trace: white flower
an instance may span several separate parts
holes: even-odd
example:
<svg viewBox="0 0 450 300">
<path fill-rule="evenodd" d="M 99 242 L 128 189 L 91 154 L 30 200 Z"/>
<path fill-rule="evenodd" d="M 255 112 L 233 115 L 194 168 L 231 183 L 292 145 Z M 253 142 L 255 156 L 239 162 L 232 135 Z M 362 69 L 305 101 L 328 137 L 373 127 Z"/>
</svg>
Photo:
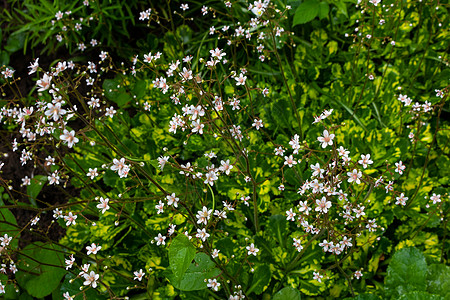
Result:
<svg viewBox="0 0 450 300">
<path fill-rule="evenodd" d="M 296 213 L 292 211 L 292 207 L 290 210 L 286 211 L 287 219 L 289 221 L 295 221 L 295 219 Z"/>
<path fill-rule="evenodd" d="M 75 136 L 75 131 L 73 130 L 69 132 L 67 129 L 64 129 L 64 131 L 62 135 L 60 135 L 60 139 L 63 141 L 67 142 L 67 146 L 70 148 L 72 148 L 74 144 L 75 144 L 80 140 L 76 137 Z"/>
<path fill-rule="evenodd" d="M 332 206 L 331 202 L 326 200 L 326 197 L 322 197 L 322 199 L 320 200 L 316 199 L 316 203 L 317 207 L 316 207 L 315 211 L 318 211 L 323 213 L 327 213 L 329 208 Z"/>
<path fill-rule="evenodd" d="M 40 219 L 37 215 L 36 217 L 31 220 L 31 226 L 35 226 L 38 222 Z"/>
<path fill-rule="evenodd" d="M 253 243 L 251 243 L 249 247 L 248 245 L 246 248 L 248 251 L 248 255 L 252 255 L 256 256 L 259 251 L 259 249 L 255 247 Z"/>
<path fill-rule="evenodd" d="M 8 246 L 12 239 L 12 237 L 10 237 L 6 234 L 5 233 L 3 237 L 0 237 L 1 247 L 3 247 Z"/>
<path fill-rule="evenodd" d="M 329 144 L 331 146 L 333 144 L 333 140 L 335 136 L 335 134 L 328 134 L 330 133 L 326 130 L 324 130 L 323 133 L 323 137 L 321 136 L 317 138 L 319 142 L 323 143 L 322 144 L 322 148 L 326 148 Z"/>
<path fill-rule="evenodd" d="M 67 113 L 67 112 L 65 109 L 61 108 L 61 103 L 51 104 L 53 103 L 48 103 L 47 105 L 47 109 L 44 114 L 50 118 L 52 117 L 54 121 L 56 121 L 63 115 Z"/>
<path fill-rule="evenodd" d="M 162 171 L 165 165 L 168 161 L 169 160 L 169 156 L 162 156 L 157 158 L 161 171 Z"/>
<path fill-rule="evenodd" d="M 31 70 L 28 73 L 28 75 L 30 75 L 36 72 L 38 67 L 39 67 L 39 66 L 38 62 L 39 58 L 35 58 L 37 59 L 27 67 Z"/>
<path fill-rule="evenodd" d="M 135 271 L 134 274 L 135 275 L 134 280 L 137 280 L 142 281 L 142 279 L 145 274 L 145 273 L 142 272 L 142 269 L 138 270 L 140 271 Z"/>
<path fill-rule="evenodd" d="M 64 218 L 66 222 L 66 226 L 68 226 L 72 224 L 73 225 L 77 224 L 76 223 L 77 215 L 73 215 L 73 213 L 72 212 L 68 212 L 70 213 L 66 216 L 64 216 Z"/>
<path fill-rule="evenodd" d="M 221 167 L 219 167 L 219 170 L 223 172 L 225 172 L 226 175 L 229 175 L 230 174 L 230 170 L 233 169 L 233 165 L 230 164 L 230 160 L 224 161 L 223 159 L 221 162 Z"/>
<path fill-rule="evenodd" d="M 93 168 L 89 168 L 89 172 L 85 175 L 92 178 L 90 179 L 94 179 L 97 176 L 99 175 L 97 171 L 97 168 L 91 169 Z"/>
<path fill-rule="evenodd" d="M 197 214 L 197 224 L 203 224 L 207 225 L 212 212 L 212 209 L 208 210 L 209 209 L 205 206 L 203 206 L 203 209 L 198 211 Z"/>
<path fill-rule="evenodd" d="M 97 274 L 93 271 L 92 271 L 88 274 L 84 274 L 83 276 L 85 280 L 84 283 L 84 285 L 90 285 L 94 288 L 98 287 L 97 286 L 97 281 L 99 277 L 99 274 Z"/>
<path fill-rule="evenodd" d="M 217 283 L 217 279 L 208 279 L 208 282 L 207 287 L 211 288 L 214 291 L 218 291 L 218 287 L 221 285 L 218 281 Z"/>
<path fill-rule="evenodd" d="M 197 229 L 197 232 L 196 237 L 201 239 L 202 241 L 206 241 L 206 239 L 211 235 L 207 233 L 205 228 L 201 229 L 203 230 Z"/>
<path fill-rule="evenodd" d="M 100 197 L 100 201 L 101 203 L 97 205 L 97 208 L 101 210 L 101 211 L 103 215 L 107 209 L 108 210 L 110 208 L 108 204 L 109 200 L 108 198 L 104 199 L 103 197 Z"/>
<path fill-rule="evenodd" d="M 214 258 L 218 257 L 220 250 L 216 249 L 213 249 L 212 253 L 211 254 L 212 257 Z"/>
<path fill-rule="evenodd" d="M 245 83 L 246 79 L 248 78 L 241 73 L 239 76 L 240 77 L 235 77 L 236 83 L 237 86 L 241 85 L 245 85 Z"/>
<path fill-rule="evenodd" d="M 66 269 L 67 270 L 72 267 L 75 260 L 74 256 L 73 255 L 73 254 L 69 256 L 69 259 L 65 259 Z"/>
<path fill-rule="evenodd" d="M 158 236 L 154 238 L 156 240 L 157 244 L 157 246 L 162 245 L 160 244 L 165 245 L 165 242 L 166 236 L 162 236 L 161 233 L 158 233 Z"/>
<path fill-rule="evenodd" d="M 46 90 L 49 89 L 52 78 L 52 76 L 49 76 L 46 72 L 41 80 L 40 78 L 36 83 L 38 87 L 39 87 L 38 92 L 41 92 Z"/>
<path fill-rule="evenodd" d="M 373 162 L 374 161 L 370 160 L 370 154 L 366 154 L 368 155 L 361 155 L 361 160 L 358 161 L 359 164 L 363 165 L 363 168 L 368 168 L 366 167 L 370 164 L 373 164 Z"/>
<path fill-rule="evenodd" d="M 349 175 L 348 181 L 349 183 L 353 182 L 357 182 L 355 183 L 359 184 L 361 183 L 360 178 L 362 177 L 362 173 L 356 169 L 355 169 L 351 172 L 347 172 L 348 177 Z"/>
<path fill-rule="evenodd" d="M 91 246 L 87 246 L 86 248 L 88 251 L 87 250 L 87 255 L 90 255 L 91 253 L 95 255 L 102 247 L 100 246 L 98 246 L 94 243 L 92 243 Z"/>
</svg>

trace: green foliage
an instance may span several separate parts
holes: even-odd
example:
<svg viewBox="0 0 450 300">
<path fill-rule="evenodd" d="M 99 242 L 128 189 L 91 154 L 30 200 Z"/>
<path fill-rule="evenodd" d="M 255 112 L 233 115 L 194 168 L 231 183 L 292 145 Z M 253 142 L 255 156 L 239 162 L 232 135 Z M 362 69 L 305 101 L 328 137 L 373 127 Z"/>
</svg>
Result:
<svg viewBox="0 0 450 300">
<path fill-rule="evenodd" d="M 285 287 L 279 291 L 273 296 L 273 300 L 300 300 L 301 298 L 300 292 L 297 290 L 291 287 Z"/>
<path fill-rule="evenodd" d="M 387 296 L 395 298 L 412 291 L 422 291 L 426 289 L 427 264 L 423 255 L 418 249 L 413 247 L 411 248 L 404 248 L 395 253 L 389 266 L 387 271 L 386 282 Z"/>
<path fill-rule="evenodd" d="M 425 257 L 421 251 L 414 247 L 403 248 L 394 254 L 387 270 L 386 282 L 385 286 L 386 292 L 386 296 L 392 299 L 444 299 L 448 296 L 449 278 L 450 267 L 442 264 L 432 264 L 428 266 Z"/>
<path fill-rule="evenodd" d="M 178 235 L 173 241 L 170 246 L 168 256 L 169 254 L 169 264 L 176 281 L 181 281 L 182 278 L 195 256 L 196 252 L 195 248 L 189 240 L 185 235 Z"/>
<path fill-rule="evenodd" d="M 147 1 L 95 1 L 88 10 L 77 1 L 43 1 L 41 6 L 27 0 L 14 11 L 21 17 L 6 30 L 0 61 L 8 61 L 11 53 L 45 44 L 44 50 L 57 50 L 53 37 L 69 19 L 50 25 L 57 10 L 72 9 L 74 15 L 83 16 L 83 30 L 66 32 L 66 46 L 72 50 L 87 37 L 98 38 L 106 48 L 114 45 L 130 54 L 110 55 L 102 62 L 94 51 L 86 53 L 86 60 L 97 65 L 97 73 L 90 71 L 79 56 L 76 66 L 57 75 L 55 67 L 50 67 L 52 92 L 45 91 L 24 100 L 21 91 L 15 93 L 17 75 L 1 78 L 2 114 L 8 136 L 19 137 L 19 151 L 32 151 L 33 157 L 23 170 L 33 169 L 31 184 L 16 192 L 16 185 L 6 180 L 0 210 L 0 230 L 15 238 L 3 251 L 22 260 L 16 276 L 0 278 L 14 297 L 61 297 L 62 292 L 90 299 L 130 297 L 136 299 L 195 299 L 245 297 L 249 299 L 299 299 L 303 298 L 358 299 L 445 299 L 450 297 L 448 258 L 448 184 L 450 165 L 448 141 L 448 39 L 443 28 L 448 22 L 447 6 L 433 2 L 403 1 L 376 5 L 364 0 L 356 7 L 354 1 L 290 1 L 291 12 L 283 1 L 273 1 L 262 11 L 248 9 L 247 2 L 234 2 L 227 8 L 222 1 L 209 1 L 202 13 L 203 3 L 189 2 L 190 9 L 182 10 L 176 2 L 149 3 L 154 6 L 148 21 L 148 33 L 137 41 L 138 50 L 123 37 L 135 36 L 133 20 L 138 16 L 135 9 L 149 9 Z M 55 244 L 38 242 L 18 250 L 18 238 L 23 236 L 13 214 L 7 209 L 26 209 L 46 220 L 30 231 L 36 239 L 48 240 L 54 225 L 65 228 L 64 237 Z M 51 101 L 60 103 L 68 113 L 56 121 L 45 113 Z M 94 289 L 79 272 L 88 264 L 87 268 L 100 276 Z M 79 141 L 69 146 L 62 133 L 72 127 Z M 69 273 L 64 271 L 64 261 L 71 253 L 77 258 Z M 50 200 L 44 184 L 55 189 L 65 197 Z M 335 136 L 331 144 L 321 145 L 325 130 Z M 85 254 L 92 242 L 102 247 L 96 254 Z M 352 170 L 361 171 L 360 183 L 352 182 Z M 49 168 L 43 159 L 51 155 L 57 163 Z M 368 153 L 373 161 L 366 166 L 359 162 Z M 76 224 L 67 224 L 69 212 L 77 216 Z M 62 217 L 49 218 L 55 208 L 61 209 Z M 212 53 L 223 51 L 224 57 L 213 61 Z M 59 186 L 48 179 L 56 172 L 59 177 Z M 401 102 L 402 94 L 411 98 L 411 106 Z M 34 112 L 23 117 L 27 107 L 34 107 Z M 100 108 L 88 103 L 98 97 Z M 238 77 L 246 76 L 245 84 L 238 84 Z M 401 161 L 406 168 L 401 172 L 396 165 Z M 11 292 L 16 282 L 20 293 Z M 40 66 L 38 78 L 46 71 Z M 105 112 L 113 108 L 114 115 Z"/>
<path fill-rule="evenodd" d="M 59 285 L 60 281 L 66 273 L 64 267 L 64 257 L 59 246 L 47 243 L 35 242 L 22 249 L 19 259 L 17 278 L 19 285 L 25 289 L 28 293 L 30 295 L 37 298 L 41 298 L 51 294 Z"/>
<path fill-rule="evenodd" d="M 172 271 L 172 273 L 168 272 L 167 277 L 173 285 L 176 288 L 182 291 L 191 291 L 202 290 L 207 288 L 206 280 L 218 276 L 221 271 L 214 267 L 215 265 L 211 260 L 207 254 L 201 253 L 197 253 L 194 258 L 194 262 L 190 264 L 185 273 L 181 277 L 177 277 Z"/>
</svg>

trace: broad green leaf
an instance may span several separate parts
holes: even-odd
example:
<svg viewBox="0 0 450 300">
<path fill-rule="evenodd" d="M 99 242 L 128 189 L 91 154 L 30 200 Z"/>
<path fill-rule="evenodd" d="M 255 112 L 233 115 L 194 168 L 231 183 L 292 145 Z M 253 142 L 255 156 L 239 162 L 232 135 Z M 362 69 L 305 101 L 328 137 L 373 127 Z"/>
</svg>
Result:
<svg viewBox="0 0 450 300">
<path fill-rule="evenodd" d="M 395 299 L 402 300 L 444 300 L 446 299 L 438 295 L 433 295 L 423 291 L 413 291 L 415 292 L 410 292 L 402 295 L 398 298 Z"/>
<path fill-rule="evenodd" d="M 326 2 L 323 1 L 319 3 L 319 10 L 318 15 L 321 20 L 327 17 L 329 13 L 329 4 Z"/>
<path fill-rule="evenodd" d="M 385 287 L 387 296 L 397 297 L 411 291 L 421 291 L 426 290 L 426 284 L 427 266 L 424 255 L 417 248 L 411 247 L 409 248 L 404 248 L 396 252 L 393 256 L 392 260 L 388 266 Z"/>
<path fill-rule="evenodd" d="M 43 187 L 45 182 L 47 181 L 47 176 L 43 175 L 37 175 L 32 178 L 31 179 L 31 184 L 27 186 L 27 193 L 30 198 L 30 201 L 33 206 L 37 207 L 36 199 Z"/>
<path fill-rule="evenodd" d="M 17 223 L 15 216 L 11 213 L 9 209 L 5 208 L 0 208 L 0 233 L 2 237 L 6 234 L 10 237 L 13 237 L 13 239 L 10 243 L 10 247 L 13 249 L 17 249 L 18 243 L 20 236 L 20 228 L 18 228 Z"/>
<path fill-rule="evenodd" d="M 138 98 L 136 99 L 141 99 L 145 95 L 147 88 L 147 84 L 145 80 L 140 80 L 135 83 L 133 91 L 134 95 Z"/>
<path fill-rule="evenodd" d="M 299 300 L 301 299 L 301 295 L 299 291 L 298 290 L 291 287 L 285 287 L 274 295 L 272 299 L 275 300 Z"/>
<path fill-rule="evenodd" d="M 3 48 L 6 50 L 11 53 L 15 52 L 23 48 L 24 44 L 25 34 L 23 33 L 19 33 L 21 34 L 15 34 L 10 36 L 7 41 L 7 45 Z"/>
<path fill-rule="evenodd" d="M 180 234 L 173 240 L 170 246 L 169 251 L 169 263 L 172 271 L 174 275 L 177 279 L 181 279 L 184 274 L 189 267 L 191 263 L 195 256 L 196 251 L 195 248 L 189 240 L 184 234 Z"/>
<path fill-rule="evenodd" d="M 64 267 L 64 255 L 60 252 L 60 247 L 52 244 L 39 242 L 35 242 L 24 248 L 18 258 L 18 267 L 19 271 L 16 274 L 16 278 L 20 286 L 27 290 L 30 295 L 36 298 L 41 298 L 51 294 L 53 290 L 59 286 L 61 280 L 66 273 Z"/>
<path fill-rule="evenodd" d="M 293 21 L 293 26 L 300 24 L 304 24 L 312 20 L 318 15 L 319 11 L 319 2 L 316 0 L 308 0 L 300 4 L 295 13 Z"/>
<path fill-rule="evenodd" d="M 343 0 L 339 0 L 341 1 L 334 2 L 334 3 L 337 7 L 339 11 L 340 12 L 348 18 L 348 16 L 346 4 Z"/>
<path fill-rule="evenodd" d="M 190 264 L 189 268 L 186 271 L 181 279 L 176 278 L 173 273 L 166 274 L 167 276 L 174 287 L 180 290 L 185 291 L 190 291 L 206 289 L 207 287 L 207 279 L 210 279 L 216 277 L 220 274 L 220 270 L 216 268 L 214 262 L 204 253 L 197 253 L 194 259 L 194 263 Z"/>
<path fill-rule="evenodd" d="M 429 293 L 436 294 L 440 295 L 446 299 L 450 299 L 450 267 L 443 264 L 433 264 L 428 267 L 427 286 L 428 284 L 427 290 Z"/>
<path fill-rule="evenodd" d="M 249 294 L 253 292 L 258 295 L 262 293 L 267 285 L 270 283 L 271 277 L 271 271 L 269 266 L 267 265 L 263 265 L 256 267 L 253 277 L 252 283 L 250 287 L 245 294 Z"/>
</svg>

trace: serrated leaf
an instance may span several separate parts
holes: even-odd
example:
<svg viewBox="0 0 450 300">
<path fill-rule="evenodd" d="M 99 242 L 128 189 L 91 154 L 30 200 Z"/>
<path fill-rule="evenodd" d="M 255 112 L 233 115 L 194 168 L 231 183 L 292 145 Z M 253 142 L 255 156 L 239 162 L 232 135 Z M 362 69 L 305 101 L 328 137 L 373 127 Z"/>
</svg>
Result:
<svg viewBox="0 0 450 300">
<path fill-rule="evenodd" d="M 427 286 L 427 291 L 433 294 L 437 294 L 444 297 L 446 299 L 450 299 L 450 267 L 443 264 L 433 264 L 428 267 L 427 283 L 428 287 Z"/>
<path fill-rule="evenodd" d="M 312 20 L 318 15 L 319 11 L 319 2 L 316 0 L 308 0 L 300 4 L 295 13 L 293 21 L 293 26 L 300 24 L 304 24 Z"/>
<path fill-rule="evenodd" d="M 286 287 L 276 293 L 273 297 L 272 300 L 301 300 L 301 295 L 299 291 L 298 290 L 291 287 Z"/>
<path fill-rule="evenodd" d="M 400 300 L 444 300 L 444 298 L 438 295 L 433 295 L 423 291 L 413 291 L 415 292 L 411 292 L 404 294 L 399 298 L 396 299 Z"/>
<path fill-rule="evenodd" d="M 413 247 L 409 248 L 404 248 L 396 252 L 393 256 L 392 260 L 388 266 L 385 287 L 387 296 L 397 297 L 403 294 L 413 291 L 422 291 L 426 289 L 426 284 L 427 266 L 424 255 L 416 248 Z"/>
<path fill-rule="evenodd" d="M 173 240 L 169 250 L 169 264 L 174 275 L 177 279 L 181 279 L 186 271 L 189 267 L 191 263 L 195 256 L 196 251 L 195 248 L 189 240 L 184 234 L 180 234 Z"/>
</svg>

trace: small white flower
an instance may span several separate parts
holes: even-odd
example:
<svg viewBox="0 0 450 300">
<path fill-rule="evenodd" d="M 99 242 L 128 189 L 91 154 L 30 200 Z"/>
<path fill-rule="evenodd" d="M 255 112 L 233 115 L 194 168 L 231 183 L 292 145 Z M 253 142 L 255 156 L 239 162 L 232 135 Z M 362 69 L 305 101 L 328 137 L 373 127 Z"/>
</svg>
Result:
<svg viewBox="0 0 450 300">
<path fill-rule="evenodd" d="M 253 243 L 251 243 L 249 247 L 248 245 L 246 248 L 248 251 L 248 255 L 252 255 L 256 256 L 259 251 L 259 249 L 255 247 Z"/>
<path fill-rule="evenodd" d="M 142 279 L 145 274 L 145 273 L 142 272 L 142 269 L 138 270 L 140 271 L 135 271 L 134 274 L 135 275 L 134 280 L 137 280 L 142 281 Z"/>
<path fill-rule="evenodd" d="M 97 274 L 93 271 L 92 271 L 88 274 L 84 274 L 83 276 L 85 280 L 83 284 L 86 285 L 91 285 L 93 289 L 97 287 L 97 282 L 96 282 L 99 278 L 99 274 Z"/>
<path fill-rule="evenodd" d="M 218 281 L 217 283 L 217 279 L 208 279 L 208 282 L 207 287 L 211 288 L 214 291 L 218 291 L 218 287 L 221 285 Z"/>
<path fill-rule="evenodd" d="M 90 255 L 91 253 L 95 255 L 102 247 L 100 246 L 98 246 L 94 243 L 92 243 L 91 246 L 87 246 L 86 248 L 88 251 L 87 250 L 87 255 Z"/>
<path fill-rule="evenodd" d="M 323 137 L 321 136 L 317 138 L 319 142 L 323 143 L 322 144 L 322 148 L 326 148 L 329 144 L 331 146 L 333 144 L 333 140 L 335 136 L 335 134 L 328 134 L 330 133 L 326 130 L 324 130 L 323 133 Z"/>
</svg>

